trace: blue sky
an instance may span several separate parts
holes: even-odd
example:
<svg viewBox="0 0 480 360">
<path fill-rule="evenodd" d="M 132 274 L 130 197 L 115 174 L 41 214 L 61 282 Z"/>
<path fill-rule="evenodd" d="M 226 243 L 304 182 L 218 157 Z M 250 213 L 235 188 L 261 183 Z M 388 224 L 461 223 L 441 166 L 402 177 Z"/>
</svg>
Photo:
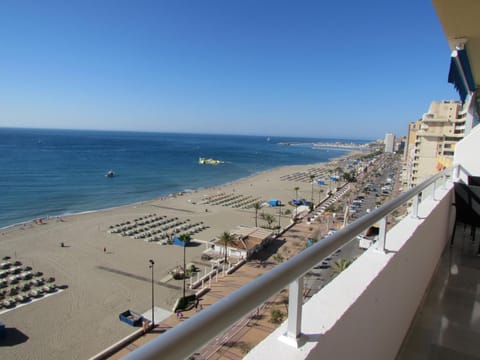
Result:
<svg viewBox="0 0 480 360">
<path fill-rule="evenodd" d="M 211 0 L 129 1 L 121 0 L 43 1 L 1 0 L 0 5 L 0 126 L 11 127 L 59 128 L 276 135 L 374 139 L 383 138 L 385 133 L 406 134 L 408 122 L 416 120 L 428 111 L 430 101 L 459 98 L 447 80 L 450 50 L 430 0 L 378 1 L 313 1 Z"/>
</svg>

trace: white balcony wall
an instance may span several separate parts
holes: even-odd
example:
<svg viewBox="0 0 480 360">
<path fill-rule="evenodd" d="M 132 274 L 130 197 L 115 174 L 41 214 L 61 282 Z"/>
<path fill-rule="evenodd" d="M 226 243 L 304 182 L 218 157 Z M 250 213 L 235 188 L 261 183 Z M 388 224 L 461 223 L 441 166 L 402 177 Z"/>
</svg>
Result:
<svg viewBox="0 0 480 360">
<path fill-rule="evenodd" d="M 297 349 L 281 342 L 277 339 L 286 331 L 286 323 L 252 350 L 245 358 L 250 360 L 255 359 L 366 359 L 394 359 L 397 354 L 434 273 L 445 245 L 450 239 L 454 218 L 454 208 L 452 204 L 453 191 L 451 186 L 448 190 L 437 189 L 436 198 L 441 200 L 425 199 L 420 205 L 418 219 L 407 217 L 390 230 L 387 236 L 387 253 L 382 253 L 371 247 L 349 267 L 304 305 L 302 319 L 302 331 L 305 335 L 306 343 Z"/>
<path fill-rule="evenodd" d="M 480 176 L 480 163 L 478 160 L 478 155 L 480 140 L 480 126 L 475 126 L 472 130 L 467 136 L 457 143 L 455 149 L 454 160 L 454 164 L 460 164 L 471 174 L 476 176 Z M 464 175 L 463 179 L 466 183 L 466 179 Z"/>
</svg>

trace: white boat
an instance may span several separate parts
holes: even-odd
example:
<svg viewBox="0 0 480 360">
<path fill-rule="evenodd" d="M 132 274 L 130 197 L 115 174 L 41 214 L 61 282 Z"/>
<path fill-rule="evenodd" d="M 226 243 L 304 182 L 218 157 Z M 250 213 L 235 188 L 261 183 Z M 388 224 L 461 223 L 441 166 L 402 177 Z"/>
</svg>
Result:
<svg viewBox="0 0 480 360">
<path fill-rule="evenodd" d="M 200 157 L 198 161 L 199 164 L 201 164 L 216 165 L 221 164 L 225 162 L 220 160 L 215 159 Z"/>
<path fill-rule="evenodd" d="M 105 177 L 111 178 L 115 176 L 115 172 L 114 174 L 113 170 L 109 170 L 105 175 Z"/>
</svg>

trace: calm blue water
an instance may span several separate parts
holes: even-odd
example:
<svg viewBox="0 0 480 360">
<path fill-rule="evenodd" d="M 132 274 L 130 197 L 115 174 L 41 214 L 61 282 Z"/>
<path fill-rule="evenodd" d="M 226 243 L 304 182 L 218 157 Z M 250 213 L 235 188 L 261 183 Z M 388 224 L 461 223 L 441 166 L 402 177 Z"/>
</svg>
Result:
<svg viewBox="0 0 480 360">
<path fill-rule="evenodd" d="M 0 228 L 40 217 L 61 215 L 103 209 L 145 200 L 181 191 L 218 185 L 275 167 L 286 165 L 325 162 L 346 153 L 341 150 L 325 150 L 313 149 L 309 146 L 280 146 L 277 142 L 318 140 L 323 139 L 273 138 L 268 142 L 265 137 L 214 135 L 146 133 L 20 129 L 0 129 Z M 198 165 L 198 156 L 225 160 L 225 164 L 214 166 Z M 109 169 L 113 169 L 118 176 L 109 179 L 104 176 Z"/>
</svg>

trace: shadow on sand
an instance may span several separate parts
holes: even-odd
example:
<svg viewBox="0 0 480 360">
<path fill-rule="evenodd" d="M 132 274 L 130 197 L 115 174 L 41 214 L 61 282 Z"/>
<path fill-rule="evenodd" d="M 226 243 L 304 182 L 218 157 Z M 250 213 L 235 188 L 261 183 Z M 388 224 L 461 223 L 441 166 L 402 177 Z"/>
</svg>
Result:
<svg viewBox="0 0 480 360">
<path fill-rule="evenodd" d="M 15 328 L 7 328 L 9 327 L 5 328 L 5 337 L 1 338 L 0 339 L 0 347 L 13 346 L 23 343 L 25 343 L 29 338 L 29 337 L 19 330 Z"/>
<path fill-rule="evenodd" d="M 187 245 L 187 249 L 189 247 L 197 247 L 205 244 L 198 242 L 194 241 L 190 241 Z"/>
<path fill-rule="evenodd" d="M 276 253 L 277 253 L 279 248 L 286 242 L 285 239 L 281 238 L 275 238 L 269 245 L 253 255 L 252 256 L 251 260 L 257 260 L 264 261 L 266 260 Z"/>
</svg>

